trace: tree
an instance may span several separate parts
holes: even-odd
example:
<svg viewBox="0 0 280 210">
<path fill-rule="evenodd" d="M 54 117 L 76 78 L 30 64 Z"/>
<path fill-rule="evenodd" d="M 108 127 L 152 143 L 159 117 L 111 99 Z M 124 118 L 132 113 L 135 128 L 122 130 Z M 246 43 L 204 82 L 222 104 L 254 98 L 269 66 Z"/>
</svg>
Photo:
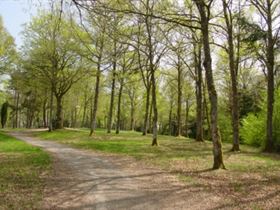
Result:
<svg viewBox="0 0 280 210">
<path fill-rule="evenodd" d="M 213 150 L 214 160 L 213 169 L 225 168 L 223 161 L 222 146 L 221 139 L 218 127 L 218 100 L 214 82 L 213 77 L 212 62 L 210 46 L 209 39 L 209 26 L 210 14 L 211 8 L 213 1 L 207 2 L 203 0 L 194 0 L 195 3 L 199 12 L 202 36 L 203 47 L 204 51 L 204 60 L 203 64 L 206 72 L 206 76 L 208 91 L 211 107 L 211 134 L 213 145 Z"/>
<path fill-rule="evenodd" d="M 121 33 L 121 26 L 123 26 L 119 23 L 122 21 L 122 16 L 119 16 L 115 14 L 113 16 L 113 20 L 109 28 L 108 34 L 109 36 L 113 42 L 111 60 L 112 58 L 112 78 L 111 87 L 110 104 L 108 116 L 107 131 L 107 133 L 111 133 L 111 132 L 113 117 L 114 104 L 115 92 L 116 81 L 117 73 L 117 63 L 120 52 L 122 48 L 122 45 L 120 45 Z"/>
<path fill-rule="evenodd" d="M 239 57 L 240 47 L 240 34 L 235 35 L 234 28 L 234 23 L 236 23 L 237 22 L 235 16 L 232 11 L 232 3 L 231 1 L 223 0 L 223 6 L 224 20 L 226 24 L 227 43 L 228 47 L 226 49 L 228 56 L 229 65 L 231 82 L 231 92 L 230 96 L 231 110 L 231 114 L 233 133 L 233 142 L 232 151 L 239 151 L 239 109 L 238 86 L 238 71 L 239 61 L 240 55 Z M 235 43 L 234 37 L 237 37 L 236 44 L 235 46 Z M 240 15 L 240 10 L 239 12 L 239 17 Z"/>
<path fill-rule="evenodd" d="M 0 17 L 0 75 L 8 72 L 13 66 L 11 65 L 15 62 L 16 56 L 16 51 L 13 37 L 10 35 L 4 27 L 3 22 L 1 16 Z"/>
<path fill-rule="evenodd" d="M 9 106 L 8 102 L 6 102 L 2 104 L 1 111 L 1 124 L 2 128 L 4 128 L 6 124 L 8 115 L 8 106 Z"/>
<path fill-rule="evenodd" d="M 151 77 L 151 72 L 147 70 L 148 60 L 147 58 L 146 60 L 146 53 L 145 55 L 146 50 L 147 50 L 145 45 L 143 44 L 142 43 L 143 37 L 141 24 L 142 23 L 138 22 L 137 45 L 136 43 L 137 56 L 138 55 L 137 57 L 139 69 L 142 77 L 142 80 L 146 90 L 145 110 L 145 111 L 143 127 L 143 133 L 141 134 L 145 135 L 147 134 L 149 126 L 149 118 L 148 120 L 149 114 L 150 103 Z"/>
<path fill-rule="evenodd" d="M 27 64 L 26 68 L 32 70 L 35 77 L 39 77 L 44 81 L 48 83 L 51 88 L 50 107 L 50 130 L 52 130 L 52 125 L 53 95 L 56 99 L 56 113 L 55 128 L 59 129 L 63 128 L 63 98 L 72 86 L 74 84 L 81 79 L 84 75 L 86 73 L 82 56 L 80 55 L 82 50 L 81 45 L 77 41 L 73 35 L 73 31 L 82 33 L 80 29 L 72 22 L 61 16 L 57 11 L 53 11 L 53 13 L 46 12 L 35 18 L 32 21 L 26 28 L 24 33 L 25 37 L 25 60 Z"/>
<path fill-rule="evenodd" d="M 257 26 L 259 30 L 253 33 L 261 32 L 258 37 L 265 40 L 265 45 L 264 54 L 259 55 L 266 67 L 267 73 L 267 111 L 266 134 L 266 141 L 264 150 L 268 152 L 272 152 L 275 148 L 274 149 L 273 130 L 273 116 L 274 96 L 275 88 L 274 84 L 275 66 L 275 48 L 279 35 L 280 29 L 279 27 L 275 29 L 274 25 L 277 25 L 279 20 L 279 10 L 280 4 L 278 1 L 270 0 L 265 0 L 259 1 L 255 0 L 251 0 L 252 5 L 256 8 L 258 12 L 265 24 L 265 26 L 261 25 Z"/>
<path fill-rule="evenodd" d="M 170 55 L 171 53 L 168 54 L 171 56 L 169 56 L 172 61 L 172 63 L 177 72 L 176 78 L 177 86 L 176 88 L 177 92 L 177 127 L 176 136 L 181 136 L 182 134 L 182 108 L 183 88 L 184 70 L 185 66 L 183 65 L 184 63 L 184 57 L 186 56 L 186 52 L 187 50 L 184 41 L 185 41 L 183 37 L 178 32 L 178 35 L 171 34 L 170 40 L 168 42 L 167 47 L 171 50 L 174 55 Z"/>
<path fill-rule="evenodd" d="M 196 92 L 195 90 L 196 96 L 196 141 L 202 141 L 204 140 L 203 133 L 203 120 L 204 122 L 203 115 L 204 117 L 203 112 L 204 112 L 202 98 L 203 100 L 203 87 L 202 64 L 202 57 L 201 52 L 202 50 L 201 39 L 197 39 L 196 34 L 193 34 L 192 38 L 193 40 L 193 52 L 194 60 L 195 76 Z"/>
<path fill-rule="evenodd" d="M 132 72 L 133 74 L 133 67 L 135 55 L 135 53 L 134 51 L 130 51 L 128 50 L 129 46 L 125 47 L 124 46 L 123 52 L 121 52 L 119 65 L 121 69 L 120 70 L 117 74 L 117 76 L 119 83 L 118 103 L 117 106 L 117 118 L 116 129 L 116 133 L 117 135 L 120 131 L 121 111 L 121 103 L 123 90 L 124 86 L 126 83 L 127 77 L 129 77 Z"/>
<path fill-rule="evenodd" d="M 139 104 L 140 101 L 139 100 L 140 91 L 139 87 L 141 82 L 141 79 L 139 74 L 134 74 L 130 76 L 127 81 L 125 87 L 125 91 L 128 96 L 129 100 L 130 108 L 130 125 L 129 127 L 131 131 L 134 131 L 136 128 L 136 123 L 137 117 L 136 119 L 137 108 Z M 136 63 L 137 65 L 137 62 Z"/>
<path fill-rule="evenodd" d="M 94 73 L 96 81 L 95 80 L 95 85 L 92 108 L 91 121 L 90 132 L 90 136 L 94 134 L 97 124 L 97 115 L 99 98 L 100 90 L 100 82 L 102 74 L 108 67 L 106 64 L 106 59 L 105 55 L 106 49 L 106 41 L 108 40 L 107 31 L 107 27 L 108 25 L 106 13 L 99 14 L 91 14 L 88 18 L 87 22 L 92 26 L 93 24 L 97 27 L 87 28 L 83 23 L 83 27 L 86 31 L 88 36 L 88 40 L 82 44 L 86 47 L 87 52 L 84 55 L 86 59 L 95 65 L 95 71 Z"/>
</svg>

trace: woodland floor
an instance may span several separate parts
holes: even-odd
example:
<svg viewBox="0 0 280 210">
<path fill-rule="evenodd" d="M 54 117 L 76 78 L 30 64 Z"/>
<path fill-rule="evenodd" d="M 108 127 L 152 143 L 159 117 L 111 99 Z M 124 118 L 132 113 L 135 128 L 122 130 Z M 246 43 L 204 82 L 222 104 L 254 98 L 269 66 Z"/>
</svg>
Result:
<svg viewBox="0 0 280 210">
<path fill-rule="evenodd" d="M 227 152 L 230 146 L 225 143 L 225 162 L 228 170 L 210 170 L 211 164 L 211 142 L 199 143 L 184 138 L 160 137 L 160 146 L 156 148 L 149 146 L 150 137 L 143 138 L 139 133 L 125 133 L 121 135 L 107 135 L 99 133 L 92 137 L 88 137 L 88 133 L 84 131 L 59 131 L 51 133 L 43 132 L 37 132 L 17 131 L 10 134 L 33 145 L 41 147 L 50 153 L 53 159 L 53 173 L 49 176 L 44 193 L 43 208 L 50 209 L 148 209 L 263 209 L 280 209 L 280 156 L 276 155 L 261 154 L 255 148 L 243 147 L 242 153 L 233 153 Z"/>
</svg>

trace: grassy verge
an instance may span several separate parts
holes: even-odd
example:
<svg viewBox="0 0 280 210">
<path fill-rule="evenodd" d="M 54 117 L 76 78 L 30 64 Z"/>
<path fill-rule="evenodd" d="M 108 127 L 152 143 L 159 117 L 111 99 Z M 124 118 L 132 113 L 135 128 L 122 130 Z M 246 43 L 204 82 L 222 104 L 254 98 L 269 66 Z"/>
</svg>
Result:
<svg viewBox="0 0 280 210">
<path fill-rule="evenodd" d="M 61 130 L 50 133 L 48 132 L 38 132 L 36 135 L 42 139 L 53 140 L 71 145 L 75 147 L 87 149 L 97 150 L 105 152 L 121 154 L 132 156 L 138 159 L 143 159 L 160 165 L 165 168 L 169 168 L 179 163 L 183 166 L 191 166 L 191 170 L 202 170 L 211 167 L 212 159 L 212 143 L 207 141 L 202 143 L 196 142 L 192 139 L 171 137 L 169 136 L 159 136 L 159 142 L 160 146 L 156 147 L 151 147 L 151 136 L 142 136 L 141 133 L 135 132 L 123 132 L 120 134 L 108 134 L 102 130 L 98 130 L 94 136 L 90 137 L 89 138 L 87 130 L 76 131 L 66 130 Z M 223 144 L 225 162 L 229 170 L 234 171 L 254 172 L 266 170 L 272 170 L 280 167 L 280 156 L 276 155 L 263 154 L 256 148 L 244 145 L 241 147 L 242 151 L 241 153 L 236 153 L 228 152 L 231 148 L 231 144 L 227 143 Z"/>
<path fill-rule="evenodd" d="M 42 192 L 44 183 L 41 177 L 48 172 L 50 164 L 50 159 L 49 155 L 40 149 L 27 144 L 14 138 L 0 132 L 0 203 L 0 209 L 32 209 L 39 208 L 39 204 L 42 199 Z"/>
</svg>

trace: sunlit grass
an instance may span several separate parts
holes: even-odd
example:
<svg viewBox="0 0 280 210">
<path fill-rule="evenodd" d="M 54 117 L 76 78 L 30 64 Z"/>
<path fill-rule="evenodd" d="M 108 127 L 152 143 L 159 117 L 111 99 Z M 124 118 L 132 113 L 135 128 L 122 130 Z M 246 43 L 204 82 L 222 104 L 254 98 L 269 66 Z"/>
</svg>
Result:
<svg viewBox="0 0 280 210">
<path fill-rule="evenodd" d="M 202 170 L 206 168 L 210 168 L 212 163 L 212 143 L 209 141 L 202 142 L 197 142 L 192 139 L 171 137 L 172 136 L 158 135 L 159 147 L 151 147 L 151 135 L 144 136 L 139 132 L 126 131 L 119 134 L 112 133 L 108 135 L 105 130 L 99 130 L 90 138 L 88 130 L 62 130 L 51 132 L 38 132 L 36 135 L 44 139 L 59 141 L 59 142 L 69 144 L 75 147 L 101 151 L 111 153 L 122 154 L 132 156 L 138 159 L 142 159 L 162 166 L 169 169 L 178 163 L 182 165 L 182 167 L 192 168 L 198 170 Z M 269 155 L 260 153 L 258 148 L 242 145 L 240 153 L 233 153 L 228 151 L 231 149 L 231 144 L 224 142 L 223 146 L 225 163 L 227 168 L 232 171 L 259 171 L 264 169 L 271 170 L 280 166 L 279 155 Z"/>
<path fill-rule="evenodd" d="M 6 135 L 2 133 L 0 133 L 0 205 L 0 209 L 31 209 L 38 208 L 39 203 L 42 199 L 43 182 L 41 175 L 49 170 L 50 162 L 50 158 L 48 154 L 40 149 L 27 144 L 12 137 Z"/>
</svg>

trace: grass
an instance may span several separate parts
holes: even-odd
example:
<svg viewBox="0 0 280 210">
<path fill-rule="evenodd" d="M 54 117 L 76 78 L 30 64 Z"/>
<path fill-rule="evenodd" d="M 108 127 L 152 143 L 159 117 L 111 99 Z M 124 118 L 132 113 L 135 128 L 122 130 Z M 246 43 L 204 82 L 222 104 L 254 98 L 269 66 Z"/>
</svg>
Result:
<svg viewBox="0 0 280 210">
<path fill-rule="evenodd" d="M 119 134 L 108 134 L 103 130 L 99 130 L 91 137 L 88 136 L 88 130 L 60 130 L 53 132 L 39 132 L 35 135 L 43 139 L 56 141 L 80 148 L 103 151 L 104 152 L 120 154 L 132 156 L 137 159 L 146 160 L 154 163 L 159 164 L 165 168 L 168 168 L 176 162 L 184 162 L 185 165 L 197 163 L 197 169 L 211 168 L 212 158 L 212 143 L 207 141 L 202 143 L 200 142 L 195 142 L 194 140 L 181 137 L 179 138 L 167 136 L 159 135 L 159 147 L 151 147 L 151 136 L 142 136 L 141 133 L 128 131 L 123 131 Z M 254 172 L 268 170 L 278 169 L 280 166 L 279 156 L 275 155 L 263 154 L 256 148 L 245 145 L 241 146 L 242 152 L 240 153 L 235 153 L 229 152 L 232 144 L 224 143 L 223 146 L 225 162 L 228 169 L 232 171 Z"/>
<path fill-rule="evenodd" d="M 223 199 L 228 202 L 226 206 L 229 208 L 238 206 L 238 209 L 244 209 L 244 205 L 250 209 L 263 209 L 280 208 L 279 204 L 280 192 L 280 156 L 276 154 L 268 154 L 262 153 L 256 148 L 244 145 L 241 146 L 241 152 L 236 153 L 230 152 L 231 144 L 227 143 L 223 143 L 224 160 L 227 170 L 211 170 L 213 158 L 212 153 L 212 142 L 195 142 L 194 140 L 181 137 L 159 136 L 158 140 L 160 145 L 157 147 L 151 147 L 151 136 L 142 136 L 141 133 L 133 132 L 121 132 L 118 136 L 114 133 L 108 134 L 103 130 L 97 130 L 96 134 L 91 137 L 88 136 L 89 130 L 61 130 L 50 133 L 48 132 L 39 132 L 34 134 L 42 139 L 51 140 L 70 145 L 70 146 L 84 149 L 101 151 L 107 153 L 112 153 L 121 155 L 130 156 L 145 163 L 153 165 L 176 175 L 178 179 L 185 183 L 190 190 L 196 191 L 211 192 L 217 194 Z"/>
<path fill-rule="evenodd" d="M 0 132 L 0 160 L 1 164 L 0 171 L 0 209 L 32 209 L 39 208 L 39 204 L 42 199 L 42 195 L 44 183 L 42 178 L 43 174 L 45 174 L 49 171 L 50 165 L 50 158 L 48 154 L 40 149 L 41 148 L 34 147 L 16 139 L 5 134 Z"/>
</svg>

